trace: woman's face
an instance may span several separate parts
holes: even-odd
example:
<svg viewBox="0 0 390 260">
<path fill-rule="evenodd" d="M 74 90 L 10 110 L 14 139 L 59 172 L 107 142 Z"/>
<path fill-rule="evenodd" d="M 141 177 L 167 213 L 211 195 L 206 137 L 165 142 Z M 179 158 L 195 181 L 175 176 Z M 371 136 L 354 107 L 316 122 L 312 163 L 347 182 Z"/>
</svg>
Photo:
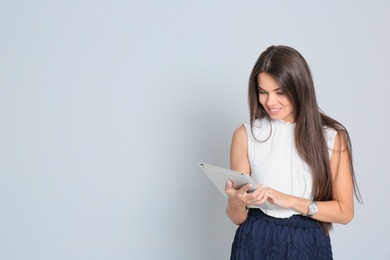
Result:
<svg viewBox="0 0 390 260">
<path fill-rule="evenodd" d="M 259 101 L 262 105 L 271 118 L 275 120 L 281 120 L 286 122 L 295 123 L 295 118 L 292 104 L 286 95 L 285 95 L 276 82 L 269 74 L 265 73 L 260 73 L 258 76 Z"/>
</svg>

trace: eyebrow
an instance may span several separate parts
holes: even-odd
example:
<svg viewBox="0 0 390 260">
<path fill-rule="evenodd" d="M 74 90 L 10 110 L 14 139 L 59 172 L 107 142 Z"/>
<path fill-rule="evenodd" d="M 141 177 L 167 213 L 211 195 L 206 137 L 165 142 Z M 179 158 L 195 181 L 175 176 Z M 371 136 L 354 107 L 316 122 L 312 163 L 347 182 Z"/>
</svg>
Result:
<svg viewBox="0 0 390 260">
<path fill-rule="evenodd" d="M 279 87 L 273 90 L 274 91 L 280 91 L 281 89 Z M 258 89 L 265 90 L 265 89 L 260 86 L 258 86 Z"/>
</svg>

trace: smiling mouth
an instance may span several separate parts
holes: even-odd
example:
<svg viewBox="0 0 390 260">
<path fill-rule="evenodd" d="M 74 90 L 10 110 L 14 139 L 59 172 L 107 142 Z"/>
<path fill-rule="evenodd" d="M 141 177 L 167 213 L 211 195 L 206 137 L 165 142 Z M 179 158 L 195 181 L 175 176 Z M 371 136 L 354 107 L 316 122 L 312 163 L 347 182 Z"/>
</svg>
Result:
<svg viewBox="0 0 390 260">
<path fill-rule="evenodd" d="M 269 108 L 269 110 L 271 113 L 275 113 L 280 111 L 282 109 L 280 108 Z"/>
</svg>

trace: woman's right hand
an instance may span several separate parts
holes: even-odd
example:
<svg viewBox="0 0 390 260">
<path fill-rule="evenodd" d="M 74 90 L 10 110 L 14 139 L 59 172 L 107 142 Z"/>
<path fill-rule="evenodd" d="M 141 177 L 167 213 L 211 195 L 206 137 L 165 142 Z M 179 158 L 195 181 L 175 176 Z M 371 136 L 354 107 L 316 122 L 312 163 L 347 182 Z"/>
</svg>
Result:
<svg viewBox="0 0 390 260">
<path fill-rule="evenodd" d="M 264 185 L 257 184 L 257 188 L 256 190 L 252 192 L 248 192 L 252 185 L 253 184 L 247 184 L 238 189 L 233 188 L 233 183 L 229 179 L 226 185 L 225 190 L 229 198 L 228 201 L 229 206 L 233 208 L 237 208 L 246 207 L 250 205 L 256 205 L 263 204 L 268 198 L 266 190 Z"/>
</svg>

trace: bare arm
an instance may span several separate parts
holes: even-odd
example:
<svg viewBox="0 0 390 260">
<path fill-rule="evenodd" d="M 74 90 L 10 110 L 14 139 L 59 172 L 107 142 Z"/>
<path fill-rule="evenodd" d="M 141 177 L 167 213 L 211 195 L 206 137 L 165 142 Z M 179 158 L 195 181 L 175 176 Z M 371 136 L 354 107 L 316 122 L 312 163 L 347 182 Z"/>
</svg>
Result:
<svg viewBox="0 0 390 260">
<path fill-rule="evenodd" d="M 229 217 L 235 224 L 239 225 L 245 221 L 247 217 L 247 211 L 246 207 L 249 205 L 258 204 L 263 204 L 267 198 L 265 194 L 267 192 L 259 184 L 257 190 L 251 193 L 247 193 L 247 192 L 251 185 L 246 185 L 237 190 L 234 189 L 231 182 L 228 182 L 225 190 L 229 197 L 226 212 Z M 248 146 L 247 135 L 245 127 L 243 125 L 236 130 L 233 135 L 230 154 L 230 163 L 231 169 L 240 172 L 247 174 L 251 174 L 248 158 Z"/>
<path fill-rule="evenodd" d="M 319 210 L 313 217 L 314 219 L 325 222 L 345 224 L 349 223 L 352 219 L 354 215 L 353 181 L 350 166 L 350 159 L 346 147 L 347 147 L 346 140 L 338 134 L 335 140 L 334 149 L 330 161 L 331 172 L 333 191 L 333 201 L 317 202 Z M 310 200 L 305 199 L 281 193 L 268 187 L 267 193 L 270 202 L 286 208 L 292 208 L 304 214 L 308 214 L 308 205 L 310 204 Z"/>
</svg>

